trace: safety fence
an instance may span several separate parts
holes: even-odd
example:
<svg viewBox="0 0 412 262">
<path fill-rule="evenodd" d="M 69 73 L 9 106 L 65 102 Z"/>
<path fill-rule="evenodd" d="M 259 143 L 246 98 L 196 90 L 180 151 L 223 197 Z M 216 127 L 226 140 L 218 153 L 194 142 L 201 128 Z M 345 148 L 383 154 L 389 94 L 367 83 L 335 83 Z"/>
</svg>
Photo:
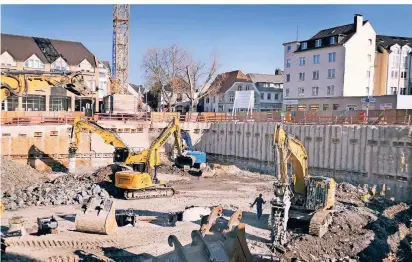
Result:
<svg viewBox="0 0 412 262">
<path fill-rule="evenodd" d="M 145 112 L 133 114 L 96 114 L 92 117 L 87 118 L 89 119 L 101 122 L 109 121 L 129 123 L 138 122 L 145 122 L 149 123 L 156 122 L 168 122 L 177 116 L 181 122 L 279 122 L 283 122 L 291 124 L 317 125 L 336 124 L 360 124 L 383 125 L 410 125 L 412 122 L 412 110 L 370 110 L 367 112 L 363 110 L 357 110 L 355 111 L 311 111 L 279 112 L 275 111 L 263 112 L 254 112 L 250 114 L 243 112 L 233 115 L 229 113 L 201 112 L 203 113 L 187 113 L 183 114 L 178 112 Z M 75 117 L 73 114 L 54 116 L 45 116 L 47 115 L 35 116 L 21 114 L 23 115 L 7 117 L 1 117 L 1 125 L 17 126 L 38 125 L 61 125 L 72 124 Z"/>
<path fill-rule="evenodd" d="M 44 154 L 16 154 L 2 155 L 2 157 L 10 159 L 56 159 L 54 160 L 61 159 L 68 159 L 70 155 L 68 154 L 48 154 L 42 153 Z M 97 153 L 91 152 L 93 153 L 79 153 L 72 156 L 73 157 L 77 159 L 81 159 L 102 158 L 113 158 L 113 153 Z"/>
</svg>

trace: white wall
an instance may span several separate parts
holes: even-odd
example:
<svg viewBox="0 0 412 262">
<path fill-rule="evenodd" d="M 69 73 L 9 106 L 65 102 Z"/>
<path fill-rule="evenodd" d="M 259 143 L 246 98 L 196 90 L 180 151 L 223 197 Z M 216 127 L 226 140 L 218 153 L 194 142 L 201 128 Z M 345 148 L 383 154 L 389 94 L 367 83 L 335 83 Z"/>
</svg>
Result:
<svg viewBox="0 0 412 262">
<path fill-rule="evenodd" d="M 315 97 L 331 97 L 342 96 L 343 81 L 344 75 L 345 54 L 343 46 L 336 46 L 332 47 L 328 47 L 311 50 L 295 53 L 287 53 L 287 50 L 285 46 L 284 92 L 283 93 L 284 99 L 308 98 Z M 328 69 L 335 69 L 335 79 L 328 79 Z M 334 85 L 334 95 L 327 95 L 326 89 L 330 85 Z M 336 62 L 329 62 L 329 53 L 336 52 Z M 316 86 L 320 87 L 319 88 L 318 96 L 312 96 L 312 87 Z M 313 55 L 320 55 L 320 64 L 313 64 Z M 306 57 L 306 62 L 304 66 L 299 66 L 299 57 Z M 319 80 L 312 80 L 313 76 L 313 71 L 319 71 Z M 298 88 L 303 87 L 305 91 L 303 96 L 298 96 Z M 305 73 L 305 81 L 299 81 L 299 73 Z M 286 68 L 287 59 L 291 59 L 291 68 Z M 286 88 L 290 88 L 289 97 L 285 96 L 286 92 Z M 290 74 L 290 82 L 286 82 L 287 74 Z M 292 46 L 293 51 L 297 48 L 294 44 L 294 50 Z"/>
<path fill-rule="evenodd" d="M 5 51 L 0 57 L 0 61 L 1 65 L 14 66 L 18 65 L 17 64 L 13 57 L 7 52 Z"/>
<path fill-rule="evenodd" d="M 397 98 L 397 105 L 396 109 L 412 109 L 412 95 L 398 95 Z"/>
<path fill-rule="evenodd" d="M 369 94 L 372 94 L 374 74 L 375 48 L 376 33 L 369 22 L 359 28 L 359 32 L 356 32 L 344 45 L 345 50 L 344 85 L 343 96 L 365 96 L 367 93 L 367 87 L 369 87 Z M 370 79 L 367 75 L 367 71 L 371 70 Z M 371 55 L 371 62 L 368 61 L 368 55 Z M 369 39 L 372 39 L 372 44 L 369 43 Z"/>
<path fill-rule="evenodd" d="M 396 91 L 400 92 L 400 88 L 408 87 L 408 82 L 410 78 L 410 69 L 406 68 L 405 67 L 403 62 L 405 58 L 409 56 L 408 61 L 410 58 L 409 54 L 412 50 L 409 46 L 405 45 L 401 47 L 397 43 L 390 48 L 391 51 L 389 55 L 388 63 L 387 90 L 387 94 L 393 94 L 392 87 L 396 87 Z M 402 80 L 401 76 L 401 72 L 407 72 L 407 78 Z M 396 72 L 396 76 L 392 77 L 392 72 Z M 407 62 L 410 64 L 410 61 Z"/>
</svg>

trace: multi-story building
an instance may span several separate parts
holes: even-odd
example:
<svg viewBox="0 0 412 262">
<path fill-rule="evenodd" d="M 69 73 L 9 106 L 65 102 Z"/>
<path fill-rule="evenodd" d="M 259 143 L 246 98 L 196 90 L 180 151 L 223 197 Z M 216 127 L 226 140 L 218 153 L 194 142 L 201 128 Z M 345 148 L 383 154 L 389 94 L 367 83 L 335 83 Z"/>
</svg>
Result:
<svg viewBox="0 0 412 262">
<path fill-rule="evenodd" d="M 412 38 L 394 36 L 376 35 L 376 56 L 375 65 L 377 74 L 375 74 L 374 81 L 374 86 L 373 95 L 412 95 L 411 61 L 412 51 Z"/>
<path fill-rule="evenodd" d="M 375 48 L 376 33 L 369 22 L 363 20 L 363 16 L 356 14 L 353 23 L 322 30 L 307 40 L 284 43 L 284 86 L 283 90 L 284 104 L 284 109 L 292 111 L 298 110 L 302 111 L 313 110 L 335 110 L 354 109 L 352 104 L 346 105 L 341 97 L 358 97 L 372 95 L 372 90 L 374 74 Z"/>
<path fill-rule="evenodd" d="M 87 108 L 99 109 L 99 96 L 96 91 L 102 82 L 104 77 L 100 77 L 99 61 L 82 43 L 78 42 L 67 41 L 7 34 L 1 34 L 1 47 L 0 62 L 2 71 L 24 70 L 25 71 L 42 71 L 46 72 L 67 71 L 75 72 L 80 71 L 83 73 L 85 84 L 91 92 L 96 94 L 89 97 L 79 97 L 68 91 L 57 88 L 52 88 L 48 90 L 35 90 L 20 98 L 10 96 L 1 104 L 4 111 L 29 111 L 33 110 L 44 111 L 83 111 Z M 106 83 L 109 83 L 109 74 L 106 74 Z"/>
<path fill-rule="evenodd" d="M 251 73 L 247 74 L 255 85 L 260 94 L 259 105 L 260 111 L 267 111 L 280 110 L 282 109 L 283 93 L 283 82 L 282 73 L 279 68 L 275 71 L 275 75 L 267 74 L 253 74 Z"/>
<path fill-rule="evenodd" d="M 223 79 L 220 87 L 216 94 L 205 97 L 203 107 L 205 112 L 232 112 L 234 107 L 235 97 L 235 92 L 254 91 L 254 106 L 253 111 L 260 111 L 281 110 L 282 100 L 282 75 L 279 69 L 275 75 L 263 74 L 245 74 L 238 70 L 224 73 L 217 76 L 217 80 Z M 240 109 L 241 112 L 248 109 Z"/>
</svg>

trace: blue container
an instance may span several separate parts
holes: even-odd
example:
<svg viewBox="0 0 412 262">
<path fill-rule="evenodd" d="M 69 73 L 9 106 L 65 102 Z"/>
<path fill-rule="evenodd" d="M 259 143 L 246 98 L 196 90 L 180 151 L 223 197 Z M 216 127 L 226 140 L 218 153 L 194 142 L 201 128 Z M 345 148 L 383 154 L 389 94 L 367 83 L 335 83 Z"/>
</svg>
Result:
<svg viewBox="0 0 412 262">
<path fill-rule="evenodd" d="M 206 162 L 206 153 L 201 151 L 188 151 L 187 150 L 186 155 L 190 156 L 194 156 L 195 158 L 195 164 L 207 163 Z"/>
</svg>

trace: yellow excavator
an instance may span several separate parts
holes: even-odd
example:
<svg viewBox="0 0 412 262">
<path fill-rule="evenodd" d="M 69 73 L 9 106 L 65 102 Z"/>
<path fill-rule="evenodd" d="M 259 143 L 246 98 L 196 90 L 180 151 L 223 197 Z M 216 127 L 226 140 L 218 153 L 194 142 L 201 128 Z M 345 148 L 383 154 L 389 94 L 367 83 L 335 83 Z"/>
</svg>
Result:
<svg viewBox="0 0 412 262">
<path fill-rule="evenodd" d="M 271 211 L 269 219 L 269 226 L 271 233 L 272 243 L 277 247 L 282 247 L 286 242 L 286 233 L 288 218 L 309 222 L 309 234 L 321 237 L 328 231 L 328 227 L 332 221 L 332 216 L 331 209 L 335 204 L 336 184 L 333 178 L 318 176 L 310 176 L 308 170 L 308 156 L 305 148 L 301 141 L 286 132 L 281 124 L 276 126 L 274 134 L 274 144 L 276 164 L 276 173 L 277 179 L 274 185 L 274 197 L 271 201 Z M 290 162 L 293 172 L 291 177 L 288 173 L 288 165 Z"/>
<path fill-rule="evenodd" d="M 1 102 L 5 101 L 10 96 L 23 96 L 32 91 L 36 91 L 52 87 L 61 87 L 77 95 L 90 95 L 90 92 L 85 89 L 84 78 L 81 72 L 72 73 L 70 72 L 54 72 L 32 71 L 20 70 L 22 71 L 1 71 L 1 92 L 0 98 Z"/>
<path fill-rule="evenodd" d="M 69 148 L 69 154 L 72 156 L 77 152 L 82 130 L 86 130 L 99 135 L 103 138 L 105 143 L 115 147 L 113 162 L 114 184 L 116 188 L 122 191 L 125 199 L 138 199 L 160 197 L 168 197 L 173 196 L 175 192 L 173 188 L 167 187 L 164 182 L 157 179 L 157 167 L 161 164 L 160 155 L 160 149 L 167 141 L 170 136 L 174 134 L 176 147 L 178 152 L 176 159 L 176 163 L 191 163 L 188 165 L 193 165 L 194 161 L 194 157 L 189 155 L 184 155 L 183 150 L 182 140 L 180 136 L 181 132 L 178 118 L 175 118 L 162 132 L 157 139 L 153 141 L 150 147 L 140 152 L 134 152 L 119 138 L 117 134 L 103 127 L 92 121 L 83 120 L 79 117 L 76 117 L 73 124 L 72 135 L 72 141 Z"/>
</svg>

